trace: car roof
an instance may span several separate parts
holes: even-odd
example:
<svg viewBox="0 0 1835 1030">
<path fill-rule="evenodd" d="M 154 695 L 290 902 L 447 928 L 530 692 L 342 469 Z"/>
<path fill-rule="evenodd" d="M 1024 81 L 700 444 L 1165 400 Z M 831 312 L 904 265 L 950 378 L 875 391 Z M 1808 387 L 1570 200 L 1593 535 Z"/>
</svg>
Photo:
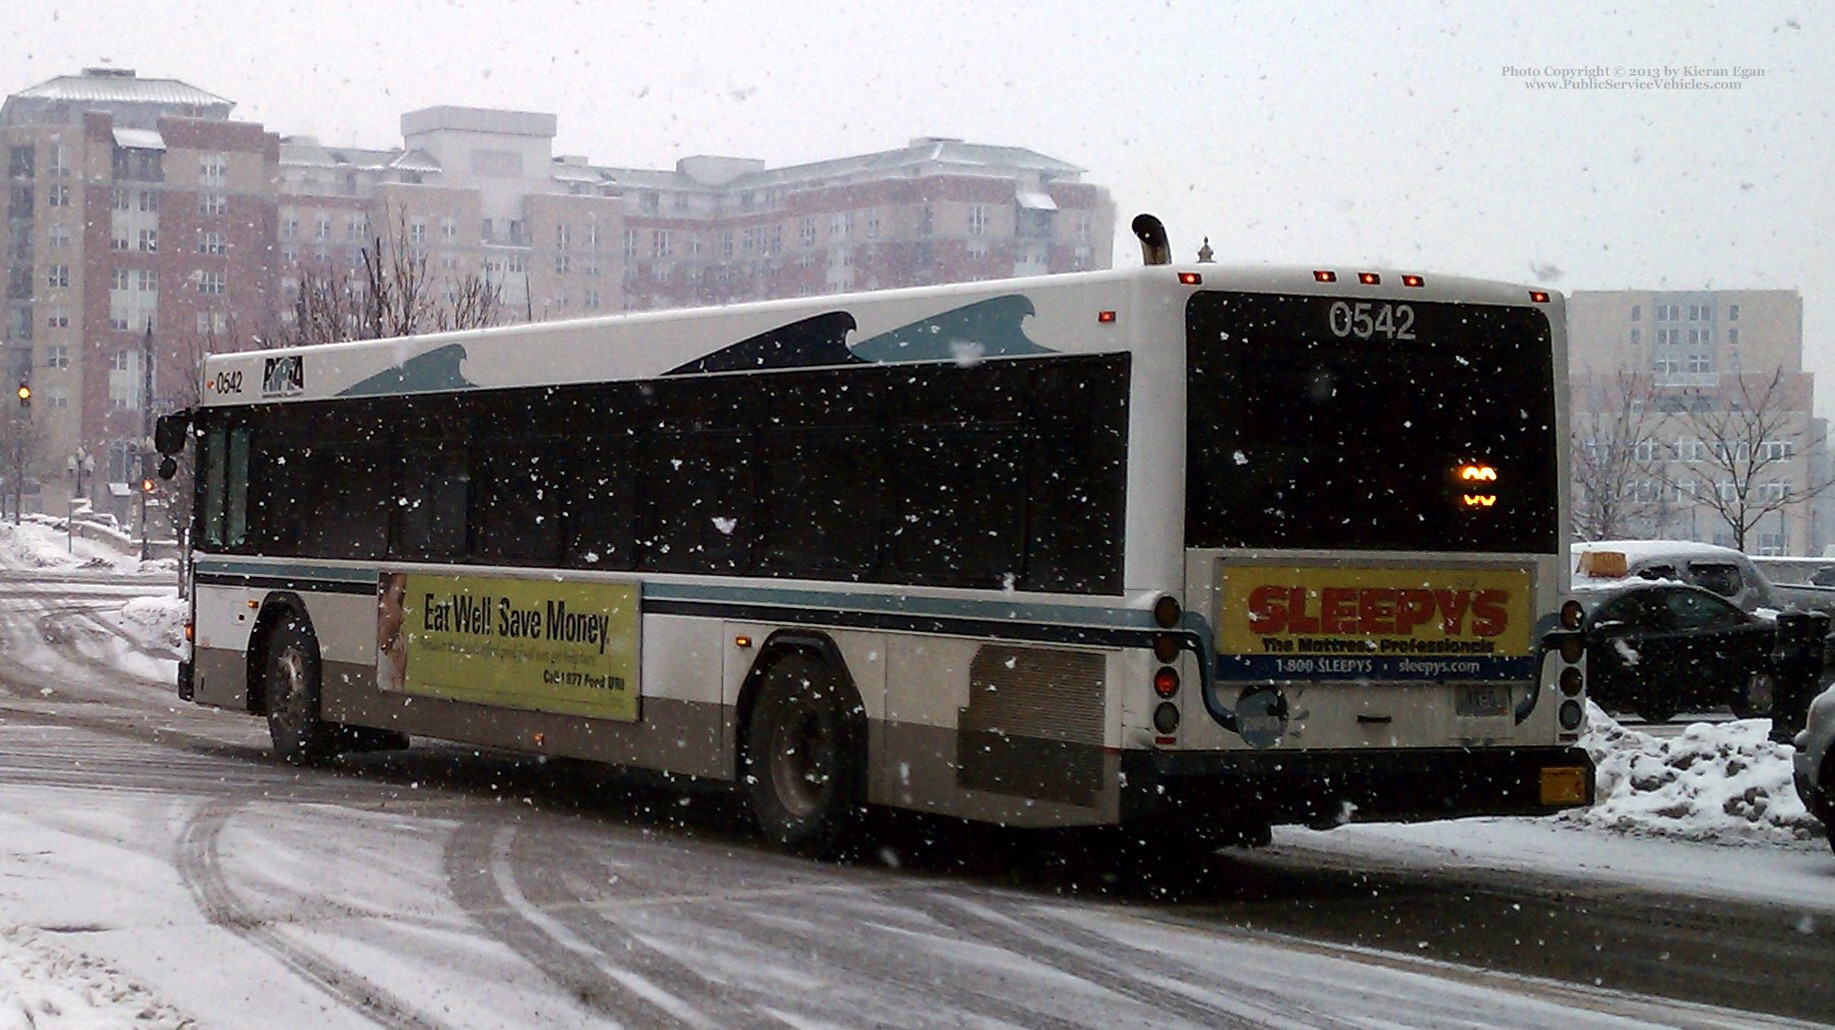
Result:
<svg viewBox="0 0 1835 1030">
<path fill-rule="evenodd" d="M 1715 559 L 1729 561 L 1737 561 L 1747 558 L 1743 553 L 1733 548 L 1693 541 L 1665 540 L 1603 540 L 1576 542 L 1569 546 L 1572 555 L 1601 551 L 1613 551 L 1625 554 L 1627 564 L 1635 564 L 1653 559 L 1674 560 Z"/>
</svg>

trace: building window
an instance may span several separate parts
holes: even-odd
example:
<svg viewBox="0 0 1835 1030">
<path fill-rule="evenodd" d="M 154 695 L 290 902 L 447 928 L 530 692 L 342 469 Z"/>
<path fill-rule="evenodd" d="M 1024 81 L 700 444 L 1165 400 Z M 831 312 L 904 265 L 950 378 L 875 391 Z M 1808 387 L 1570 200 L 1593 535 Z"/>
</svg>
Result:
<svg viewBox="0 0 1835 1030">
<path fill-rule="evenodd" d="M 217 271 L 206 271 L 199 274 L 197 280 L 198 293 L 205 295 L 222 295 L 225 291 L 225 276 L 223 272 Z"/>
<path fill-rule="evenodd" d="M 61 224 L 54 224 L 49 227 L 47 233 L 47 246 L 52 249 L 66 249 L 70 246 L 72 237 L 69 227 Z"/>
<path fill-rule="evenodd" d="M 295 215 L 287 215 L 281 222 L 279 235 L 282 240 L 290 240 L 297 239 L 299 232 L 299 218 Z"/>
<path fill-rule="evenodd" d="M 421 218 L 416 218 L 411 221 L 409 229 L 409 236 L 411 244 L 418 246 L 424 246 L 427 242 L 427 226 L 425 220 Z"/>
<path fill-rule="evenodd" d="M 139 229 L 138 234 L 138 250 L 142 252 L 151 253 L 157 252 L 157 245 L 158 229 Z"/>
<path fill-rule="evenodd" d="M 225 253 L 225 248 L 222 234 L 217 231 L 197 230 L 197 253 L 219 255 Z"/>
<path fill-rule="evenodd" d="M 442 239 L 448 244 L 456 243 L 457 231 L 457 220 L 452 217 L 443 217 L 441 223 L 441 229 Z"/>
<path fill-rule="evenodd" d="M 1730 304 L 1728 307 L 1728 321 L 1738 321 L 1740 314 L 1740 304 Z"/>
<path fill-rule="evenodd" d="M 130 371 L 134 369 L 134 352 L 124 349 L 115 351 L 111 358 L 110 367 L 112 371 Z"/>
<path fill-rule="evenodd" d="M 1728 331 L 1728 343 L 1732 346 L 1738 346 L 1740 342 L 1740 330 L 1737 328 L 1730 328 Z"/>
<path fill-rule="evenodd" d="M 227 172 L 226 157 L 222 154 L 205 154 L 200 156 L 199 175 L 199 182 L 205 185 L 220 186 L 226 184 Z"/>
<path fill-rule="evenodd" d="M 228 320 L 226 312 L 218 311 L 199 311 L 196 316 L 197 333 L 202 334 L 221 334 L 227 331 Z"/>
<path fill-rule="evenodd" d="M 153 213 L 159 210 L 159 193 L 149 190 L 140 190 L 136 196 L 138 209 L 143 212 Z"/>
<path fill-rule="evenodd" d="M 35 178 L 35 149 L 31 144 L 9 147 L 9 176 L 18 179 Z"/>
<path fill-rule="evenodd" d="M 599 310 L 601 307 L 601 296 L 598 290 L 587 290 L 584 294 L 583 307 L 589 310 Z"/>
<path fill-rule="evenodd" d="M 1687 358 L 1687 370 L 1691 373 L 1708 373 L 1713 371 L 1712 354 L 1692 353 Z"/>
<path fill-rule="evenodd" d="M 70 285 L 69 265 L 55 264 L 47 267 L 47 286 L 53 288 L 64 288 Z"/>
<path fill-rule="evenodd" d="M 124 267 L 118 267 L 113 270 L 113 289 L 121 291 L 132 289 L 132 271 Z"/>
<path fill-rule="evenodd" d="M 48 407 L 54 409 L 65 409 L 69 407 L 69 392 L 67 387 L 54 386 L 46 389 L 45 394 L 45 401 Z"/>
<path fill-rule="evenodd" d="M 60 369 L 69 367 L 69 358 L 68 347 L 63 345 L 50 345 L 44 348 L 44 366 L 48 368 L 56 368 Z"/>
<path fill-rule="evenodd" d="M 328 215 L 321 214 L 317 220 L 315 230 L 315 239 L 323 241 L 330 239 L 332 226 L 331 219 Z"/>
<path fill-rule="evenodd" d="M 47 187 L 45 193 L 47 206 L 54 208 L 67 207 L 71 205 L 71 191 L 68 185 L 58 184 Z"/>
<path fill-rule="evenodd" d="M 988 222 L 986 205 L 974 204 L 970 206 L 968 217 L 968 234 L 977 236 L 985 234 Z"/>
<path fill-rule="evenodd" d="M 672 252 L 672 231 L 667 229 L 654 230 L 652 242 L 653 256 L 661 258 L 670 257 Z"/>
<path fill-rule="evenodd" d="M 158 272 L 154 269 L 140 269 L 138 273 L 138 288 L 141 293 L 158 293 Z"/>
<path fill-rule="evenodd" d="M 67 328 L 69 324 L 69 309 L 64 307 L 54 307 L 49 309 L 47 320 L 47 328 Z"/>
<path fill-rule="evenodd" d="M 636 259 L 637 249 L 637 230 L 628 227 L 624 232 L 624 240 L 623 247 L 625 260 L 630 261 Z"/>
<path fill-rule="evenodd" d="M 1631 307 L 1630 314 L 1630 321 L 1641 321 L 1641 304 L 1635 304 Z"/>
<path fill-rule="evenodd" d="M 209 216 L 220 216 L 227 214 L 227 198 L 223 193 L 207 193 L 199 194 L 199 214 Z"/>
<path fill-rule="evenodd" d="M 1629 334 L 1629 341 L 1632 346 L 1638 346 L 1641 342 L 1641 330 L 1633 328 Z"/>
<path fill-rule="evenodd" d="M 558 254 L 554 256 L 554 271 L 556 275 L 566 275 L 570 273 L 570 255 L 564 254 Z"/>
<path fill-rule="evenodd" d="M 816 240 L 815 218 L 806 216 L 801 219 L 800 230 L 801 245 L 805 248 L 813 248 Z"/>
</svg>

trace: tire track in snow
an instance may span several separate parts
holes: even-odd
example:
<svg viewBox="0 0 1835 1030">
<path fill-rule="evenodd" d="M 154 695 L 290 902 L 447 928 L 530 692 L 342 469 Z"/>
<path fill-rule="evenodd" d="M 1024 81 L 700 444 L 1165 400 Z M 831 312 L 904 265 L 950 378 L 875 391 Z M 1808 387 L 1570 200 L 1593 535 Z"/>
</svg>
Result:
<svg viewBox="0 0 1835 1030">
<path fill-rule="evenodd" d="M 1163 969 L 1165 959 L 1089 933 L 1071 933 L 1075 928 L 1022 911 L 1025 906 L 997 903 L 990 896 L 985 903 L 940 892 L 917 899 L 915 907 L 971 940 L 998 947 L 1144 1005 L 1152 1010 L 1205 1027 L 1255 1028 L 1265 1025 L 1267 1019 L 1205 1003 L 1153 984 L 1145 971 Z M 1252 997 L 1257 1007 L 1266 1007 L 1274 1014 L 1286 1015 L 1293 1010 L 1293 996 L 1246 984 L 1229 985 L 1230 997 Z M 1330 1018 L 1325 1012 L 1310 1011 L 1303 1014 L 1312 1027 L 1351 1027 L 1364 1025 Z M 1216 994 L 1219 984 L 1195 985 L 1198 992 Z"/>
<path fill-rule="evenodd" d="M 451 896 L 467 914 L 589 1010 L 633 1026 L 715 1028 L 746 1025 L 757 1019 L 745 1009 L 720 1003 L 703 1010 L 714 986 L 631 936 L 610 927 L 590 930 L 585 938 L 576 929 L 579 912 L 587 903 L 574 896 L 558 897 L 550 883 L 536 901 L 524 894 L 517 871 L 519 851 L 525 871 L 537 870 L 556 861 L 552 854 L 526 858 L 533 845 L 518 846 L 515 824 L 498 826 L 468 819 L 455 828 L 446 850 L 446 873 Z"/>
<path fill-rule="evenodd" d="M 241 800 L 222 799 L 205 802 L 188 819 L 180 834 L 174 865 L 201 912 L 211 924 L 222 927 L 270 954 L 300 978 L 344 1005 L 386 1027 L 419 1029 L 440 1027 L 440 1022 L 417 1011 L 413 1006 L 360 975 L 287 938 L 268 921 L 240 902 L 222 867 L 219 844 L 223 828 L 234 813 L 249 803 Z"/>
</svg>

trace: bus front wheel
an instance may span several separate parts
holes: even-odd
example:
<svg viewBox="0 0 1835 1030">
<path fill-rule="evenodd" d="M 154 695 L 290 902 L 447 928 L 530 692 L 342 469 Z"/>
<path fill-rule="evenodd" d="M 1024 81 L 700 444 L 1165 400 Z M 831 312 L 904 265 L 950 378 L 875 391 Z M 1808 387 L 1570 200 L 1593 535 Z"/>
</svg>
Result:
<svg viewBox="0 0 1835 1030">
<path fill-rule="evenodd" d="M 306 765 L 323 761 L 335 753 L 333 729 L 320 720 L 320 661 L 316 640 L 298 615 L 286 615 L 276 628 L 267 648 L 264 681 L 268 726 L 276 755 L 291 764 Z"/>
<path fill-rule="evenodd" d="M 862 819 L 865 776 L 864 720 L 851 690 L 824 662 L 798 651 L 780 658 L 764 674 L 748 729 L 745 750 L 744 775 L 754 815 L 768 840 L 789 852 L 808 857 L 830 857 L 843 850 Z"/>
</svg>

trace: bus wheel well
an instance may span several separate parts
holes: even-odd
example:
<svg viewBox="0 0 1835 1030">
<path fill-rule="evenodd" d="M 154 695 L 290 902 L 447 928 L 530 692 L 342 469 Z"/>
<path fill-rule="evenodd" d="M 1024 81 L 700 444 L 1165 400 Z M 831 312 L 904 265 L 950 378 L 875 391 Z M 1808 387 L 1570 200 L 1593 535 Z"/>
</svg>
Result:
<svg viewBox="0 0 1835 1030">
<path fill-rule="evenodd" d="M 745 748 L 759 691 L 766 675 L 774 665 L 792 655 L 806 655 L 823 664 L 835 675 L 850 701 L 849 710 L 861 724 L 858 739 L 864 742 L 867 738 L 865 730 L 865 711 L 857 689 L 839 649 L 827 635 L 819 632 L 781 630 L 771 634 L 761 648 L 759 656 L 748 671 L 735 707 L 733 773 L 735 781 L 742 779 L 745 769 Z"/>
<path fill-rule="evenodd" d="M 247 653 L 247 710 L 252 715 L 268 715 L 265 674 L 268 650 L 276 629 L 287 616 L 297 617 L 311 633 L 310 618 L 303 600 L 297 595 L 286 591 L 269 595 L 263 602 L 250 637 Z"/>
</svg>

